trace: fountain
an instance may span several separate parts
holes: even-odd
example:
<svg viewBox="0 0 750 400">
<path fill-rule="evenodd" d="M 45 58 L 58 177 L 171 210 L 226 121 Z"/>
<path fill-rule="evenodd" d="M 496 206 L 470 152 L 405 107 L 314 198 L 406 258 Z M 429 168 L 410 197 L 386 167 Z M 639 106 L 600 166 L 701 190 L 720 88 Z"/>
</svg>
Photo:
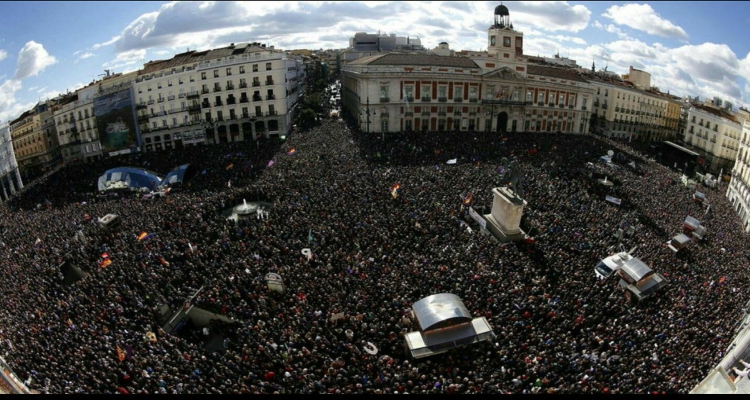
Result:
<svg viewBox="0 0 750 400">
<path fill-rule="evenodd" d="M 608 181 L 607 176 L 605 176 L 604 179 L 599 179 L 598 182 L 603 185 L 609 187 L 613 186 L 613 182 L 612 181 Z"/>
<path fill-rule="evenodd" d="M 236 221 L 240 218 L 246 218 L 253 214 L 257 212 L 259 205 L 256 203 L 247 203 L 246 199 L 243 199 L 243 204 L 238 205 L 233 207 L 230 212 L 230 216 L 228 218 Z"/>
</svg>

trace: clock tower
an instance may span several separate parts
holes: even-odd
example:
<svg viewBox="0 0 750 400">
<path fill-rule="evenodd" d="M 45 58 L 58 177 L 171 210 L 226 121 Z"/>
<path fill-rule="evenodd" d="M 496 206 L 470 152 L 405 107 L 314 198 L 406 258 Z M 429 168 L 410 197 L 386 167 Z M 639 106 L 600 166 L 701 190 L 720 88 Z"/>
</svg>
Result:
<svg viewBox="0 0 750 400">
<path fill-rule="evenodd" d="M 523 33 L 516 31 L 510 21 L 508 8 L 501 4 L 495 8 L 494 15 L 494 24 L 488 30 L 488 54 L 491 58 L 495 58 L 499 61 L 509 63 L 513 63 L 518 61 L 523 55 Z"/>
</svg>

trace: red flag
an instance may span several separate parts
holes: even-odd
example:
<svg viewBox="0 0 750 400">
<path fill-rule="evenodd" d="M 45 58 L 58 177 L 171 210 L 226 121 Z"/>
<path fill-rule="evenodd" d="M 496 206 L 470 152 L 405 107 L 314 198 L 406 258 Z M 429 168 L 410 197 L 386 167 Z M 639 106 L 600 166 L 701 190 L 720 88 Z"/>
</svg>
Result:
<svg viewBox="0 0 750 400">
<path fill-rule="evenodd" d="M 124 354 L 122 349 L 118 346 L 120 345 L 116 345 L 116 350 L 118 359 L 120 362 L 124 361 L 125 357 L 125 354 Z"/>
<path fill-rule="evenodd" d="M 103 252 L 100 257 L 103 259 L 105 259 L 109 258 L 109 257 L 108 253 L 104 252 Z"/>
</svg>

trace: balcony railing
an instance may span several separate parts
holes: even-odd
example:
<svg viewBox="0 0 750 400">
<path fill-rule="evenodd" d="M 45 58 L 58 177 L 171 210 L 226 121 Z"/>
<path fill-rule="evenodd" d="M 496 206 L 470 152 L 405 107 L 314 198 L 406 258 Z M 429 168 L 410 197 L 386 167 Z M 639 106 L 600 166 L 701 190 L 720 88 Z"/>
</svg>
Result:
<svg viewBox="0 0 750 400">
<path fill-rule="evenodd" d="M 227 85 L 226 88 L 226 90 L 234 90 L 234 85 Z"/>
<path fill-rule="evenodd" d="M 168 101 L 176 100 L 174 99 L 176 98 L 175 95 L 169 95 L 167 98 Z"/>
<path fill-rule="evenodd" d="M 239 84 L 239 88 L 246 88 L 248 87 L 247 83 L 244 82 Z"/>
<path fill-rule="evenodd" d="M 414 112 L 408 111 L 404 113 L 404 116 L 407 117 L 413 117 L 414 114 L 412 113 Z"/>
<path fill-rule="evenodd" d="M 438 116 L 446 116 L 446 112 L 444 111 L 438 111 Z"/>
<path fill-rule="evenodd" d="M 214 104 L 214 106 L 223 106 L 223 102 L 221 101 L 215 101 Z"/>
<path fill-rule="evenodd" d="M 275 95 L 271 94 L 270 94 L 266 96 L 266 100 L 275 100 Z"/>
<path fill-rule="evenodd" d="M 202 108 L 210 108 L 211 106 L 209 102 L 203 102 L 201 105 Z"/>
<path fill-rule="evenodd" d="M 267 85 L 274 85 L 274 80 L 270 79 L 272 80 L 266 80 L 265 83 Z"/>
<path fill-rule="evenodd" d="M 201 90 L 201 94 L 206 94 L 210 93 L 209 89 L 208 88 L 204 88 Z"/>
<path fill-rule="evenodd" d="M 460 116 L 462 115 L 462 111 L 454 111 L 453 115 Z"/>
<path fill-rule="evenodd" d="M 474 103 L 478 102 L 478 98 L 474 97 L 470 97 L 472 98 L 469 98 L 469 102 Z"/>
<path fill-rule="evenodd" d="M 455 102 L 463 102 L 463 98 L 460 97 L 456 97 L 452 100 Z"/>
<path fill-rule="evenodd" d="M 253 96 L 253 101 L 262 101 L 262 97 L 260 96 Z"/>
<path fill-rule="evenodd" d="M 422 98 L 421 96 L 421 101 L 424 102 L 429 102 L 431 101 L 431 97 L 427 96 L 423 96 Z"/>
<path fill-rule="evenodd" d="M 248 113 L 242 113 L 242 118 L 250 118 L 250 114 Z"/>
<path fill-rule="evenodd" d="M 217 87 L 219 86 L 215 87 L 214 86 L 213 92 L 220 92 L 222 90 L 221 87 Z"/>
<path fill-rule="evenodd" d="M 229 99 L 227 99 L 227 104 L 230 105 L 236 104 L 236 100 L 233 98 Z"/>
<path fill-rule="evenodd" d="M 253 87 L 257 87 L 261 86 L 260 82 L 258 81 L 253 81 L 252 84 Z"/>
<path fill-rule="evenodd" d="M 447 97 L 438 97 L 438 102 L 447 102 Z"/>
<path fill-rule="evenodd" d="M 157 99 L 157 102 L 161 103 L 165 101 L 165 100 L 166 99 L 161 97 Z"/>
<path fill-rule="evenodd" d="M 241 97 L 240 99 L 240 103 L 248 103 L 249 101 L 250 100 L 246 97 Z"/>
<path fill-rule="evenodd" d="M 386 103 L 390 102 L 389 97 L 380 97 L 380 103 Z"/>
<path fill-rule="evenodd" d="M 421 114 L 423 116 L 428 116 L 430 115 L 430 111 L 422 111 Z"/>
<path fill-rule="evenodd" d="M 271 110 L 266 113 L 266 116 L 274 116 L 278 115 L 278 112 L 275 110 Z"/>
<path fill-rule="evenodd" d="M 156 102 L 152 99 L 148 100 L 148 105 L 152 105 Z"/>
</svg>

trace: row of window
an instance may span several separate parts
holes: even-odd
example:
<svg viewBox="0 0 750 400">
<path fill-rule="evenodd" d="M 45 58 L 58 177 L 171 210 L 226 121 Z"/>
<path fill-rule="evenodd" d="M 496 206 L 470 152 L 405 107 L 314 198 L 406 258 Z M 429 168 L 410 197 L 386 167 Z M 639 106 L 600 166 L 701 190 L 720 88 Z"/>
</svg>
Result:
<svg viewBox="0 0 750 400">
<path fill-rule="evenodd" d="M 512 90 L 508 87 L 502 87 L 497 91 L 495 85 L 488 85 L 486 98 L 492 100 L 492 99 L 533 102 L 534 96 L 534 90 L 527 90 L 525 99 L 521 101 L 520 96 L 521 91 L 517 89 Z M 558 93 L 549 91 L 548 104 L 569 105 L 575 105 L 576 101 L 576 95 L 571 93 Z M 431 101 L 432 98 L 431 85 L 421 85 L 420 90 L 422 95 L 421 101 Z M 453 86 L 453 101 L 462 101 L 464 92 L 463 86 Z M 437 96 L 439 100 L 447 99 L 448 93 L 448 86 L 442 85 L 437 87 Z M 412 85 L 405 85 L 403 95 L 408 99 L 414 99 L 415 87 Z M 389 91 L 390 87 L 386 85 L 381 85 L 380 90 L 380 96 L 381 100 L 389 100 Z M 472 85 L 468 91 L 469 101 L 475 101 L 478 96 L 478 87 Z M 547 92 L 543 90 L 538 90 L 537 103 L 544 103 Z M 584 107 L 587 101 L 587 98 L 583 96 L 583 101 Z"/>
</svg>

